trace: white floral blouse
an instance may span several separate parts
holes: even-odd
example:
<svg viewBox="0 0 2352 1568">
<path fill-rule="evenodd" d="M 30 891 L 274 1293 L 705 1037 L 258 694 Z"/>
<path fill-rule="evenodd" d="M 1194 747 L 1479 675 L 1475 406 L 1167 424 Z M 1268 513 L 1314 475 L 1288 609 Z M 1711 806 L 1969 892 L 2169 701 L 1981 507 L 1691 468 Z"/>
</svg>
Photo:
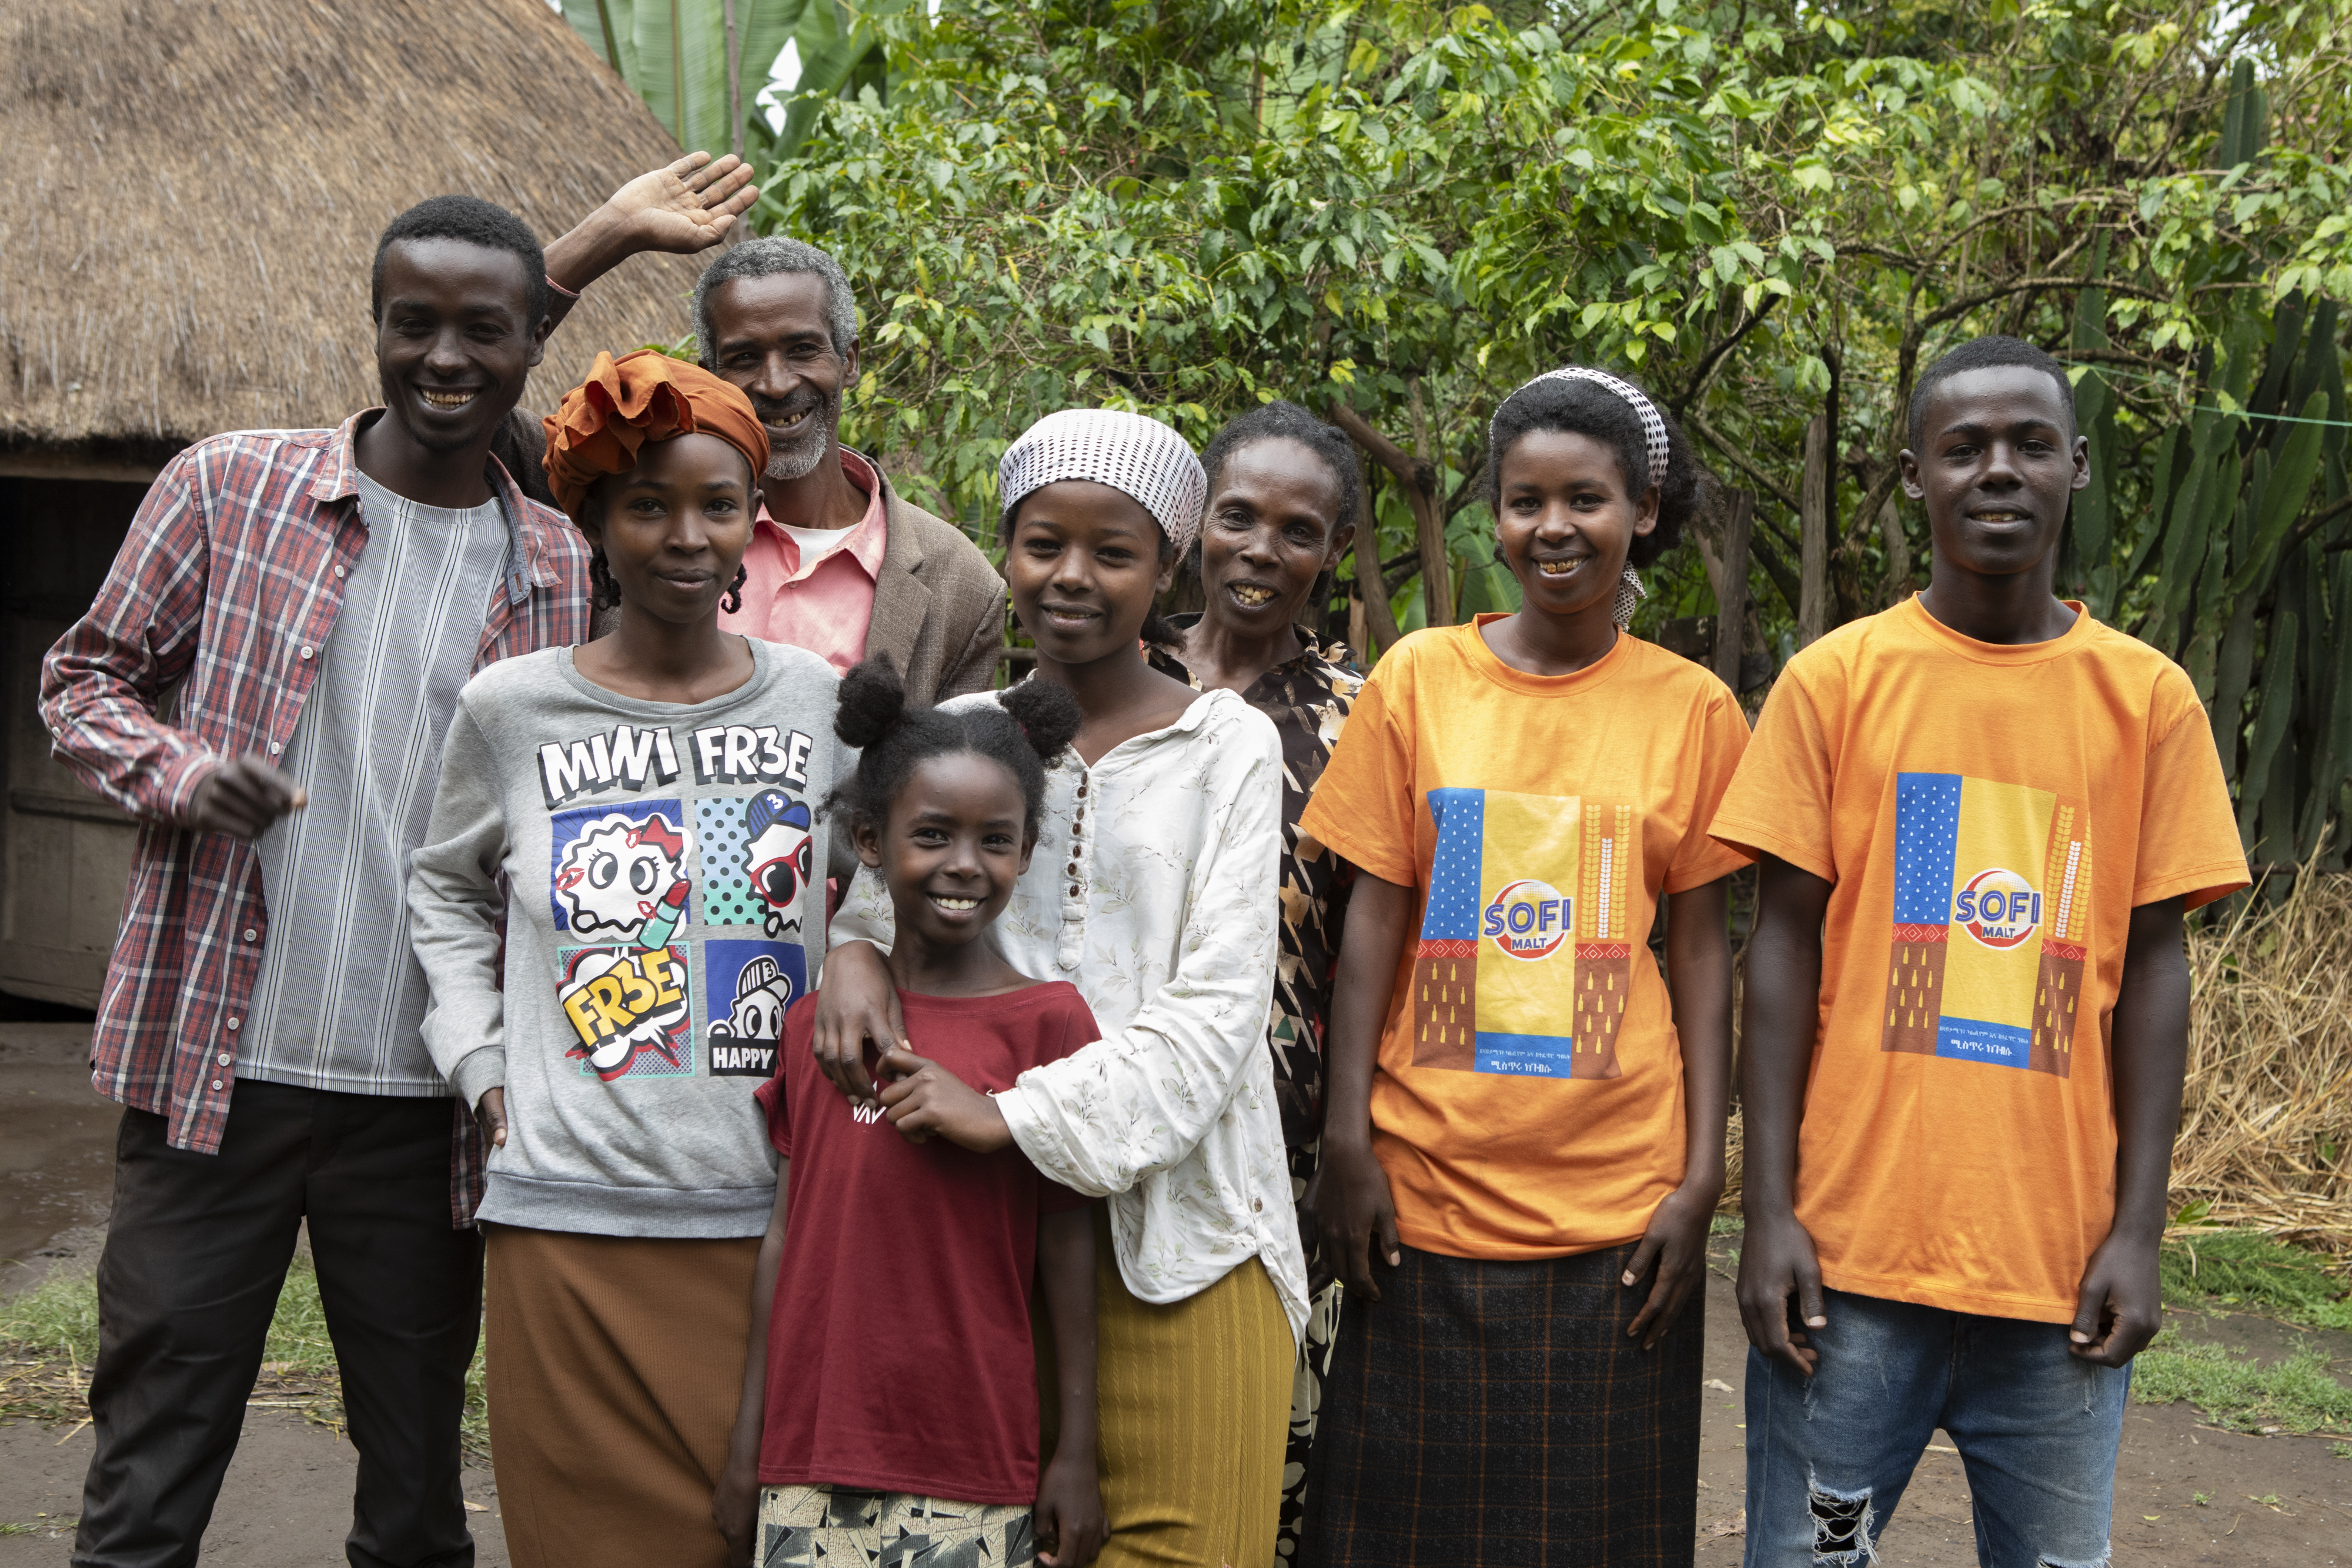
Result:
<svg viewBox="0 0 2352 1568">
<path fill-rule="evenodd" d="M 1200 696 L 1174 725 L 1120 743 L 1089 769 L 1069 750 L 1047 769 L 1045 819 L 1031 862 L 991 934 L 1007 962 L 1028 976 L 1076 984 L 1105 1035 L 1067 1058 L 1027 1071 L 996 1100 L 1017 1145 L 1047 1178 L 1107 1200 L 1118 1264 L 1135 1297 L 1161 1304 L 1192 1297 L 1253 1256 L 1260 1257 L 1297 1335 L 1307 1317 L 1307 1281 L 1265 1034 L 1277 956 L 1282 756 L 1275 726 L 1231 691 Z M 877 873 L 861 870 L 832 925 L 832 943 L 862 938 L 887 949 L 895 931 L 890 904 Z M 976 693 L 945 706 L 996 700 Z"/>
</svg>

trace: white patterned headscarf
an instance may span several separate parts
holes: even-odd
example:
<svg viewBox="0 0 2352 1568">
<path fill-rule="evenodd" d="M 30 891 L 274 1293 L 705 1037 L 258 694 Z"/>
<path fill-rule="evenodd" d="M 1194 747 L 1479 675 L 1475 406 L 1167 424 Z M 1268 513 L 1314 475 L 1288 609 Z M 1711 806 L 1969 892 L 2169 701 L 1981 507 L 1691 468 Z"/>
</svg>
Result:
<svg viewBox="0 0 2352 1568">
<path fill-rule="evenodd" d="M 1114 410 L 1064 410 L 1037 420 L 1003 455 L 999 468 L 1002 520 L 1009 520 L 1021 500 L 1049 484 L 1078 478 L 1110 486 L 1133 497 L 1150 513 L 1181 558 L 1200 533 L 1207 490 L 1206 473 L 1187 442 L 1170 426 L 1144 415 Z"/>
<path fill-rule="evenodd" d="M 1662 485 L 1669 463 L 1670 444 L 1664 421 L 1653 402 L 1636 387 L 1618 377 L 1591 367 L 1571 365 L 1539 374 L 1513 392 L 1512 397 L 1545 381 L 1583 381 L 1592 382 L 1617 395 L 1632 408 L 1643 434 L 1646 485 Z M 1612 608 L 1612 622 L 1621 628 L 1628 626 L 1635 607 L 1647 592 L 1637 570 L 1629 563 L 1622 571 Z M 1495 428 L 1501 410 L 1498 404 L 1496 419 L 1490 421 L 1489 445 L 1492 450 Z"/>
</svg>

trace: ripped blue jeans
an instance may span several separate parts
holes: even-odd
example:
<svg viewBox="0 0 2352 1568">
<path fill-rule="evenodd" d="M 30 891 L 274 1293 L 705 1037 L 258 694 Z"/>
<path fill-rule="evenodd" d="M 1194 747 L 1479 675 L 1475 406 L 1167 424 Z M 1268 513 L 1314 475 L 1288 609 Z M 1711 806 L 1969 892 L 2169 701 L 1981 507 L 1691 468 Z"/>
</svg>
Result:
<svg viewBox="0 0 2352 1568">
<path fill-rule="evenodd" d="M 1746 1390 L 1747 1434 L 1746 1568 L 1799 1568 L 1869 1563 L 1934 1429 L 1941 1425 L 1960 1452 L 1972 1498 L 1979 1562 L 1986 1568 L 2093 1568 L 2108 1561 L 2114 1480 L 2130 1371 L 2093 1365 L 2069 1354 L 2066 1325 L 1969 1314 L 1828 1290 L 1825 1329 L 1805 1331 L 1822 1358 L 1811 1380 L 1750 1349 Z"/>
</svg>

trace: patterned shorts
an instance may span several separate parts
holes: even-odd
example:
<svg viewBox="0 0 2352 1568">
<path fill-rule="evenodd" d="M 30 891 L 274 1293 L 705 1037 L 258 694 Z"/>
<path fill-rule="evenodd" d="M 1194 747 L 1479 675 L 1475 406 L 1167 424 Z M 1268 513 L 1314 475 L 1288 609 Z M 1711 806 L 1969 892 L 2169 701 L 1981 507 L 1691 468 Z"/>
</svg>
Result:
<svg viewBox="0 0 2352 1568">
<path fill-rule="evenodd" d="M 844 1488 L 788 1486 L 762 1488 L 759 1513 L 759 1551 L 754 1568 L 1030 1568 L 1036 1557 L 1032 1509 L 1025 1505 L 954 1503 L 909 1494 L 873 1492 Z"/>
</svg>

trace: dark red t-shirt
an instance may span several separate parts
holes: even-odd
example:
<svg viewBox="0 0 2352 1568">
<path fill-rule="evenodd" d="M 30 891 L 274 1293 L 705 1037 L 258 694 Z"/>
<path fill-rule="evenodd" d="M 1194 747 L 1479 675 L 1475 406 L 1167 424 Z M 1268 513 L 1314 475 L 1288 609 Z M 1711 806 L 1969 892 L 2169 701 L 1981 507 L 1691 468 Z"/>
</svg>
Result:
<svg viewBox="0 0 2352 1568">
<path fill-rule="evenodd" d="M 814 996 L 785 1013 L 776 1075 L 758 1091 L 774 1146 L 790 1162 L 785 1239 L 768 1337 L 767 1396 L 758 1477 L 763 1485 L 835 1485 L 975 1503 L 1029 1504 L 1036 1496 L 1039 1423 L 1030 1314 L 1038 1214 L 1083 1207 L 1088 1200 L 1043 1178 L 1016 1148 L 980 1156 L 938 1139 L 911 1145 L 875 1112 L 859 1113 L 817 1070 L 812 1052 Z M 1060 1059 L 1100 1037 L 1092 1015 L 1074 986 L 1050 981 L 997 997 L 947 999 L 898 992 L 911 1048 L 983 1092 L 1005 1090 L 1028 1068 Z"/>
</svg>

